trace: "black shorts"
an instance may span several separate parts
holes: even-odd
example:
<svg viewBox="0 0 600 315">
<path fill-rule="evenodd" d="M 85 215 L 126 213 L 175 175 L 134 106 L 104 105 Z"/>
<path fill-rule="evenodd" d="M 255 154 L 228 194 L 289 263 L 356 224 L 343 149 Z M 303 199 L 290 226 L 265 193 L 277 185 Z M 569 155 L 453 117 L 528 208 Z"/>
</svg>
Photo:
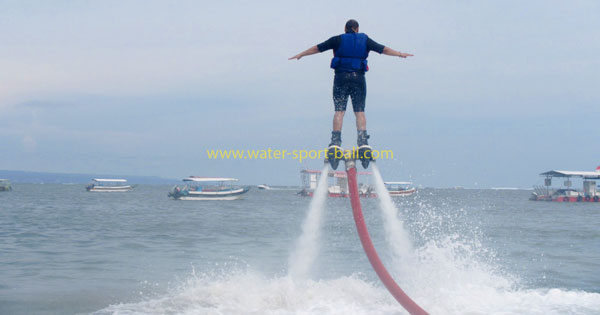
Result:
<svg viewBox="0 0 600 315">
<path fill-rule="evenodd" d="M 333 88 L 333 98 L 335 107 L 335 111 L 345 111 L 349 95 L 351 98 L 354 112 L 364 112 L 366 99 L 366 82 L 364 73 L 360 72 L 340 72 L 335 74 Z"/>
</svg>

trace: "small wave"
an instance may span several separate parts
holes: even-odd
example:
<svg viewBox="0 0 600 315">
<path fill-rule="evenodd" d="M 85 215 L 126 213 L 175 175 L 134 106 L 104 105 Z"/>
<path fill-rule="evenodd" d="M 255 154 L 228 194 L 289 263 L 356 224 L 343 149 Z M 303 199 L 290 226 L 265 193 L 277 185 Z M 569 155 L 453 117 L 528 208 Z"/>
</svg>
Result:
<svg viewBox="0 0 600 315">
<path fill-rule="evenodd" d="M 194 275 L 180 288 L 165 296 L 133 303 L 115 304 L 92 314 L 98 315 L 113 314 L 118 315 L 151 314 L 321 314 L 406 314 L 403 310 L 384 288 L 377 283 L 372 283 L 356 275 L 330 280 L 306 280 L 299 282 L 288 276 L 273 278 L 268 278 L 251 271 L 233 272 L 227 275 Z M 600 294 L 580 291 L 567 291 L 559 289 L 540 289 L 522 290 L 500 289 L 488 286 L 463 285 L 457 284 L 452 290 L 439 295 L 426 290 L 416 295 L 415 299 L 431 314 L 596 314 L 600 308 Z"/>
</svg>

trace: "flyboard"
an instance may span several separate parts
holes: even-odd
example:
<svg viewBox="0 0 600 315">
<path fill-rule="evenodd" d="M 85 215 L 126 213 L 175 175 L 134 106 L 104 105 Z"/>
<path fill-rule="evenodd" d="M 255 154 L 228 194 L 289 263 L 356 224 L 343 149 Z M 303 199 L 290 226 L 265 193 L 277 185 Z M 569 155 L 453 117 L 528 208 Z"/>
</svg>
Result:
<svg viewBox="0 0 600 315">
<path fill-rule="evenodd" d="M 341 161 L 344 161 L 347 175 L 350 198 L 355 224 L 364 250 L 370 263 L 378 276 L 387 289 L 396 300 L 412 315 L 428 315 L 428 313 L 412 300 L 398 285 L 391 276 L 381 261 L 371 240 L 364 218 L 360 201 L 357 181 L 356 176 L 357 175 L 356 162 L 358 158 L 361 162 L 362 166 L 366 169 L 370 162 L 375 162 L 373 158 L 371 147 L 367 145 L 359 147 L 357 150 L 350 150 L 344 151 L 340 146 L 331 146 L 328 150 L 328 157 L 325 161 L 326 165 L 328 162 L 335 171 Z"/>
</svg>

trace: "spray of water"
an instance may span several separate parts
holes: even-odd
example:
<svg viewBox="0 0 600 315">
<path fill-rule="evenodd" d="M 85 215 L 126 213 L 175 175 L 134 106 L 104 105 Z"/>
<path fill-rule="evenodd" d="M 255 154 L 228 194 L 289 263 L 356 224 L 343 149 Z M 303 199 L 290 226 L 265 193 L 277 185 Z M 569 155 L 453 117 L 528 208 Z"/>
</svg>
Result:
<svg viewBox="0 0 600 315">
<path fill-rule="evenodd" d="M 372 164 L 375 187 L 383 214 L 384 218 L 384 227 L 386 234 L 386 240 L 391 247 L 394 259 L 398 261 L 406 261 L 414 257 L 413 248 L 413 244 L 407 231 L 405 230 L 403 221 L 398 217 L 398 210 L 395 205 L 385 186 L 381 175 L 375 163 Z"/>
<path fill-rule="evenodd" d="M 415 247 L 394 203 L 385 186 L 379 170 L 374 163 L 373 170 L 375 186 L 382 210 L 386 240 L 390 247 L 392 256 L 392 264 L 389 269 L 401 286 L 422 300 L 456 300 L 455 292 L 470 292 L 474 294 L 479 290 L 493 288 L 499 291 L 509 290 L 513 284 L 511 279 L 497 274 L 492 267 L 478 259 L 479 245 L 463 241 L 457 233 L 442 233 L 438 236 L 428 235 L 424 239 L 425 243 L 419 247 Z M 436 225 L 433 221 L 445 219 L 423 213 L 421 232 L 427 232 L 427 226 L 431 224 Z M 429 305 L 428 310 L 435 312 Z"/>
<path fill-rule="evenodd" d="M 291 254 L 289 262 L 289 274 L 294 279 L 306 279 L 310 269 L 318 253 L 319 247 L 319 242 L 323 209 L 327 198 L 327 184 L 328 166 L 325 166 L 321 172 L 320 178 L 310 204 L 306 219 L 303 223 L 302 230 L 302 234 L 297 241 L 294 252 Z"/>
</svg>

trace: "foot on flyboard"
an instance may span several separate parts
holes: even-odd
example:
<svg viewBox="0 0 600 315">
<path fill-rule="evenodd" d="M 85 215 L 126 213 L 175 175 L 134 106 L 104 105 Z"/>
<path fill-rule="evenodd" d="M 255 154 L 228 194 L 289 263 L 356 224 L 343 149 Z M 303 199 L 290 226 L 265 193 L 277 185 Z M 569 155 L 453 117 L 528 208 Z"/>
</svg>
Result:
<svg viewBox="0 0 600 315">
<path fill-rule="evenodd" d="M 336 170 L 338 166 L 340 161 L 343 160 L 343 150 L 340 146 L 336 145 L 330 145 L 327 152 L 327 159 L 333 169 Z"/>
<path fill-rule="evenodd" d="M 367 169 L 371 161 L 374 161 L 372 151 L 372 147 L 368 145 L 363 145 L 358 148 L 358 156 L 360 160 L 363 167 L 363 168 Z"/>
</svg>

